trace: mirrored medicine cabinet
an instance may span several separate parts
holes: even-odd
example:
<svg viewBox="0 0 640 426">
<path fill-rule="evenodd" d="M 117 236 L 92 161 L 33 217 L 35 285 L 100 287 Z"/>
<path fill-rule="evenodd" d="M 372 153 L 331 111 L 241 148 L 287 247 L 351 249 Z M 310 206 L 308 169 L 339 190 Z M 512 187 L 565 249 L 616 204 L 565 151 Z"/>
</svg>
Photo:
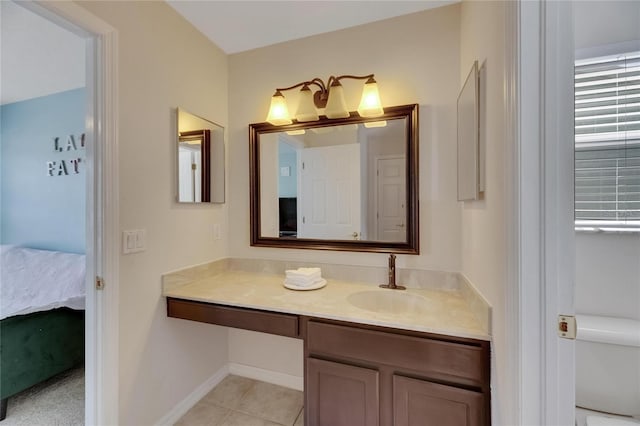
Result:
<svg viewBox="0 0 640 426">
<path fill-rule="evenodd" d="M 224 128 L 213 122 L 190 113 L 181 108 L 177 108 L 177 189 L 176 200 L 180 203 L 225 203 L 225 161 Z"/>
</svg>

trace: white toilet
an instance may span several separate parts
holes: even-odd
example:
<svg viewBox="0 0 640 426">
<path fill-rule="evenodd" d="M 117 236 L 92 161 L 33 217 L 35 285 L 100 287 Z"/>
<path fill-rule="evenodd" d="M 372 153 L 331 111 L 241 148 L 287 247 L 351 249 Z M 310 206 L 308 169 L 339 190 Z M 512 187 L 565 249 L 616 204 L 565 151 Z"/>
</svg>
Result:
<svg viewBox="0 0 640 426">
<path fill-rule="evenodd" d="M 576 426 L 640 426 L 640 321 L 628 319 L 589 315 L 576 315 L 577 328 L 576 345 Z"/>
</svg>

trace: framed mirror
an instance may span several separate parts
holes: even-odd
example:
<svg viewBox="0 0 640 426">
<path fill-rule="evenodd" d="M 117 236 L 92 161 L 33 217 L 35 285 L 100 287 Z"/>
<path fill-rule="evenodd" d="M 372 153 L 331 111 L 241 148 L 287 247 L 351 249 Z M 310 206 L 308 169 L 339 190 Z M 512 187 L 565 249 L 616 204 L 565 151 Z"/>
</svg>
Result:
<svg viewBox="0 0 640 426">
<path fill-rule="evenodd" d="M 176 200 L 181 203 L 225 203 L 224 136 L 224 128 L 210 121 L 189 113 L 178 107 L 177 112 L 177 191 Z"/>
<path fill-rule="evenodd" d="M 250 125 L 250 230 L 252 246 L 419 254 L 418 145 L 418 104 L 385 108 L 383 117 L 364 119 L 354 112 L 346 119 L 328 119 L 322 115 L 319 121 L 282 126 L 260 123 Z"/>
</svg>

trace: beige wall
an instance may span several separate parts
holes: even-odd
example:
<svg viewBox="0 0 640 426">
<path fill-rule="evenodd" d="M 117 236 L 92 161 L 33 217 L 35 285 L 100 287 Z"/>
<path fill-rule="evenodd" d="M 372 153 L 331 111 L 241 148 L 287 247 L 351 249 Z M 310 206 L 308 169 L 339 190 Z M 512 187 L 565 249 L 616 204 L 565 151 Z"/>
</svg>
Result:
<svg viewBox="0 0 640 426">
<path fill-rule="evenodd" d="M 330 75 L 376 73 L 384 106 L 420 103 L 420 256 L 399 255 L 398 267 L 464 272 L 494 306 L 494 324 L 504 324 L 505 264 L 504 193 L 504 139 L 502 131 L 503 11 L 502 4 L 472 1 L 237 54 L 226 56 L 162 2 L 84 2 L 80 3 L 119 30 L 120 221 L 122 229 L 146 228 L 148 249 L 144 253 L 122 256 L 120 276 L 120 424 L 149 424 L 155 422 L 228 361 L 297 376 L 302 374 L 302 342 L 165 318 L 165 302 L 160 295 L 160 275 L 166 271 L 227 256 L 301 260 L 354 265 L 386 265 L 386 254 L 255 248 L 249 246 L 248 123 L 264 121 L 274 88 L 316 77 L 326 78 Z M 228 128 L 228 197 L 225 205 L 196 206 L 175 204 L 175 109 L 177 105 Z M 464 211 L 456 200 L 456 97 L 472 59 L 487 59 L 487 195 L 484 201 L 465 205 Z M 494 327 L 497 368 L 505 372 L 506 347 L 504 326 Z M 361 84 L 349 80 L 344 84 L 350 109 L 356 110 Z M 222 224 L 223 239 L 215 242 L 212 237 L 212 223 Z M 291 105 L 296 105 L 296 92 L 286 92 Z M 505 379 L 497 373 L 497 388 Z"/>
<path fill-rule="evenodd" d="M 481 107 L 486 112 L 482 130 L 486 143 L 486 188 L 483 201 L 464 202 L 462 217 L 462 272 L 479 290 L 492 306 L 493 360 L 492 364 L 493 412 L 494 424 L 499 424 L 506 403 L 500 390 L 506 388 L 507 357 L 509 349 L 506 340 L 506 273 L 507 263 L 506 248 L 507 238 L 505 193 L 508 184 L 505 180 L 506 169 L 504 153 L 508 142 L 504 136 L 504 62 L 505 58 L 504 23 L 504 2 L 472 1 L 463 1 L 461 11 L 461 68 L 458 81 L 461 87 L 474 60 L 485 63 L 486 89 L 481 97 Z"/>
<path fill-rule="evenodd" d="M 446 7 L 293 41 L 229 56 L 230 215 L 235 219 L 231 225 L 230 251 L 232 256 L 305 260 L 345 264 L 386 265 L 386 255 L 321 251 L 254 248 L 249 245 L 249 220 L 248 123 L 265 121 L 273 89 L 316 77 L 327 79 L 330 75 L 375 73 L 384 106 L 420 103 L 420 166 L 421 256 L 398 256 L 398 266 L 458 271 L 460 264 L 460 209 L 456 201 L 454 164 L 456 151 L 455 104 L 459 83 L 459 4 Z M 362 86 L 360 82 L 346 81 L 344 85 L 350 110 L 356 110 Z M 297 104 L 297 91 L 286 92 L 292 110 Z"/>
<path fill-rule="evenodd" d="M 230 254 L 237 257 L 305 260 L 340 264 L 385 266 L 388 255 L 323 251 L 254 248 L 249 245 L 248 123 L 265 121 L 273 89 L 317 77 L 327 80 L 330 75 L 375 73 L 383 104 L 388 106 L 415 103 L 420 104 L 420 200 L 421 254 L 417 256 L 398 255 L 398 266 L 451 271 L 459 271 L 461 255 L 460 207 L 456 199 L 456 108 L 455 104 L 459 88 L 460 35 L 459 4 L 445 7 L 236 54 L 229 57 L 230 214 L 234 219 L 231 225 Z M 288 345 L 284 350 L 276 343 L 258 346 L 261 341 L 256 335 L 229 330 L 230 360 L 266 369 L 275 367 L 266 359 L 288 359 L 288 351 L 297 350 L 297 356 L 302 357 L 302 345 Z M 347 80 L 344 84 L 349 108 L 356 110 L 362 84 Z M 301 375 L 300 366 L 277 363 L 278 372 L 294 375 Z M 292 110 L 297 106 L 296 90 L 285 94 Z"/>
<path fill-rule="evenodd" d="M 160 277 L 163 272 L 227 256 L 225 231 L 222 240 L 213 241 L 213 223 L 220 223 L 226 230 L 228 205 L 179 205 L 174 202 L 176 187 L 175 107 L 179 107 L 227 127 L 227 56 L 186 22 L 164 2 L 80 2 L 83 6 L 118 30 L 119 113 L 120 223 L 122 229 L 147 229 L 147 251 L 120 257 L 120 317 L 119 425 L 149 425 L 157 421 L 227 362 L 227 331 L 214 326 L 166 318 L 165 301 L 161 296 Z"/>
</svg>

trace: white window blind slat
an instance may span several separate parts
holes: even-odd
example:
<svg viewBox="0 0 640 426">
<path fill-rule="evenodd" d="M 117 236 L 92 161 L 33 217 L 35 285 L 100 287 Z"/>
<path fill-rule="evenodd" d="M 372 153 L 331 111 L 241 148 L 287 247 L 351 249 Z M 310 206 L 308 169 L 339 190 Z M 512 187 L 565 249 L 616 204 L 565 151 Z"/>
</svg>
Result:
<svg viewBox="0 0 640 426">
<path fill-rule="evenodd" d="M 575 218 L 577 223 L 603 223 L 611 226 L 628 225 L 640 227 L 640 51 L 621 55 L 576 61 L 575 73 Z"/>
</svg>

